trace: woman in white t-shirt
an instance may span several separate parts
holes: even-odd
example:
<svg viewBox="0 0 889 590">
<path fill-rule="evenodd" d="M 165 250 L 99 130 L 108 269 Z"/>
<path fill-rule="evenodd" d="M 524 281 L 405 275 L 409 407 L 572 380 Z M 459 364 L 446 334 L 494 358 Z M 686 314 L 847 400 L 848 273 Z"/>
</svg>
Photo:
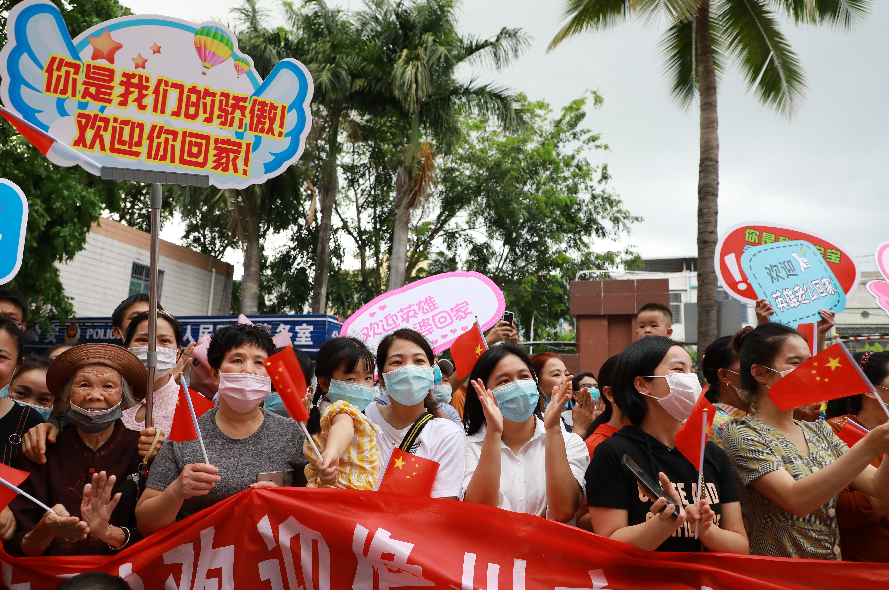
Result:
<svg viewBox="0 0 889 590">
<path fill-rule="evenodd" d="M 412 424 L 427 410 L 427 395 L 433 405 L 435 398 L 429 395 L 433 386 L 433 351 L 426 338 L 412 329 L 400 329 L 385 337 L 378 346 L 376 362 L 381 385 L 390 397 L 391 405 L 370 404 L 365 411 L 366 417 L 382 429 L 377 439 L 384 469 L 394 448 L 400 445 Z M 439 466 L 431 494 L 433 498 L 457 499 L 460 494 L 464 470 L 465 438 L 460 428 L 449 419 L 436 417 L 426 424 L 410 452 L 416 456 L 437 462 Z M 386 476 L 384 471 L 380 481 Z"/>
<path fill-rule="evenodd" d="M 467 439 L 462 500 L 469 502 L 489 505 L 515 512 L 533 514 L 560 522 L 572 522 L 584 496 L 585 472 L 590 460 L 584 441 L 576 434 L 566 432 L 561 425 L 561 409 L 572 393 L 570 379 L 553 388 L 551 400 L 542 417 L 538 405 L 539 397 L 537 379 L 528 356 L 521 347 L 505 344 L 490 349 L 479 357 L 471 373 L 464 414 Z"/>
</svg>

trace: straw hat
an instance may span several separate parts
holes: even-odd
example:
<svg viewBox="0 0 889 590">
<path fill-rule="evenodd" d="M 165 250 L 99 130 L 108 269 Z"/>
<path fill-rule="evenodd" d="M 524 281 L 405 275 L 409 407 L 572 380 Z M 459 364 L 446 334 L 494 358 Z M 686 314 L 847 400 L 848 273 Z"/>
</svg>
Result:
<svg viewBox="0 0 889 590">
<path fill-rule="evenodd" d="M 46 379 L 48 389 L 56 399 L 60 399 L 64 389 L 71 377 L 81 368 L 92 365 L 102 365 L 114 369 L 127 381 L 137 398 L 147 389 L 147 370 L 137 357 L 121 346 L 103 343 L 94 344 L 81 344 L 67 350 L 54 359 L 47 372 Z"/>
</svg>

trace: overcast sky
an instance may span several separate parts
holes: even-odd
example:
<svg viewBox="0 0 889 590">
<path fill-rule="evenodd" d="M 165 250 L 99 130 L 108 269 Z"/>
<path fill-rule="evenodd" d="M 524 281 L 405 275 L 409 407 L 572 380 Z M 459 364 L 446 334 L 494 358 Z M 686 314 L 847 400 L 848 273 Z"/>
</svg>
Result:
<svg viewBox="0 0 889 590">
<path fill-rule="evenodd" d="M 736 71 L 730 71 L 719 92 L 720 139 L 720 231 L 740 222 L 759 220 L 793 225 L 821 234 L 849 250 L 862 264 L 862 270 L 875 270 L 872 256 L 878 244 L 889 240 L 889 202 L 887 195 L 889 163 L 889 109 L 886 104 L 889 87 L 889 2 L 876 0 L 869 20 L 853 34 L 785 23 L 783 29 L 803 63 L 808 79 L 807 95 L 795 119 L 790 122 L 761 106 Z M 634 20 L 605 33 L 591 33 L 567 41 L 549 55 L 545 48 L 558 29 L 563 2 L 556 0 L 464 0 L 460 25 L 464 32 L 491 37 L 503 26 L 521 28 L 534 38 L 533 45 L 512 68 L 488 77 L 537 99 L 545 99 L 558 109 L 590 88 L 604 95 L 604 106 L 590 115 L 587 123 L 611 147 L 610 152 L 591 155 L 608 163 L 613 178 L 611 185 L 632 213 L 645 217 L 627 240 L 644 257 L 687 256 L 696 254 L 696 210 L 699 133 L 696 105 L 685 113 L 670 99 L 657 47 L 664 24 L 646 28 Z M 212 17 L 228 19 L 226 0 L 121 0 L 136 13 L 166 14 L 198 22 Z M 241 272 L 240 255 L 234 252 L 226 257 Z M 355 0 L 330 2 L 354 8 L 361 4 Z M 163 237 L 175 241 L 175 228 L 170 227 Z M 263 0 L 266 7 L 275 10 L 278 2 Z"/>
</svg>

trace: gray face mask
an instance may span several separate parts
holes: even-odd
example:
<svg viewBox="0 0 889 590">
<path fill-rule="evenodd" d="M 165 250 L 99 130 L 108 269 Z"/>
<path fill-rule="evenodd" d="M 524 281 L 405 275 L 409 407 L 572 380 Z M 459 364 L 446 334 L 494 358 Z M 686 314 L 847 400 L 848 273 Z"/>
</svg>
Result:
<svg viewBox="0 0 889 590">
<path fill-rule="evenodd" d="M 100 410 L 90 410 L 82 408 L 71 403 L 67 416 L 68 421 L 73 424 L 80 430 L 87 434 L 96 434 L 105 430 L 112 426 L 114 422 L 121 418 L 121 404 L 119 403 L 111 408 Z"/>
</svg>

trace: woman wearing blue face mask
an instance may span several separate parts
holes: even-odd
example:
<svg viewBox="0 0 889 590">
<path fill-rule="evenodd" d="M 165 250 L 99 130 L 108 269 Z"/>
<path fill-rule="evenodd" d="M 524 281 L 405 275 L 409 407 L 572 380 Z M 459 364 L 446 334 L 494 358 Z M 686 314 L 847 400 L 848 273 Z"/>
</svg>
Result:
<svg viewBox="0 0 889 590">
<path fill-rule="evenodd" d="M 464 422 L 467 434 L 466 465 L 463 481 L 463 501 L 499 507 L 511 511 L 536 515 L 560 522 L 572 521 L 583 499 L 585 470 L 589 462 L 589 456 L 584 442 L 578 435 L 566 432 L 561 425 L 561 409 L 571 394 L 571 380 L 563 380 L 551 390 L 551 400 L 541 418 L 538 385 L 530 360 L 524 350 L 514 345 L 505 344 L 490 349 L 479 358 L 471 373 L 464 414 Z"/>
<path fill-rule="evenodd" d="M 374 399 L 374 358 L 364 343 L 352 337 L 339 337 L 326 342 L 317 350 L 315 371 L 318 381 L 318 390 L 313 397 L 307 429 L 322 452 L 320 459 L 307 441 L 303 450 L 310 462 L 305 469 L 307 487 L 336 487 L 348 489 L 372 490 L 376 488 L 382 467 L 377 441 L 377 432 L 373 423 L 362 413 Z"/>
<path fill-rule="evenodd" d="M 380 428 L 378 443 L 385 472 L 393 448 L 400 445 L 414 424 L 420 425 L 421 419 L 427 412 L 435 417 L 439 408 L 431 394 L 434 382 L 434 353 L 426 338 L 412 329 L 399 329 L 383 338 L 378 346 L 376 364 L 382 386 L 390 399 L 390 404 L 371 403 L 366 410 L 366 416 Z M 459 496 L 464 467 L 464 434 L 456 424 L 442 415 L 423 423 L 420 433 L 409 452 L 423 458 L 437 462 L 439 466 L 430 497 L 455 499 Z"/>
<path fill-rule="evenodd" d="M 662 336 L 650 336 L 632 343 L 620 354 L 611 383 L 613 398 L 623 417 L 631 423 L 596 446 L 586 477 L 589 512 L 593 529 L 596 534 L 649 550 L 685 552 L 713 551 L 746 554 L 749 546 L 743 523 L 739 494 L 727 455 L 713 443 L 706 443 L 703 474 L 704 485 L 699 508 L 694 506 L 699 481 L 697 469 L 675 446 L 675 436 L 684 421 L 688 418 L 701 391 L 700 382 L 693 372 L 690 355 L 672 340 Z M 622 462 L 627 455 L 653 480 L 658 481 L 669 497 L 653 502 L 641 493 L 635 476 Z M 674 506 L 679 506 L 679 517 L 673 517 Z"/>
</svg>

